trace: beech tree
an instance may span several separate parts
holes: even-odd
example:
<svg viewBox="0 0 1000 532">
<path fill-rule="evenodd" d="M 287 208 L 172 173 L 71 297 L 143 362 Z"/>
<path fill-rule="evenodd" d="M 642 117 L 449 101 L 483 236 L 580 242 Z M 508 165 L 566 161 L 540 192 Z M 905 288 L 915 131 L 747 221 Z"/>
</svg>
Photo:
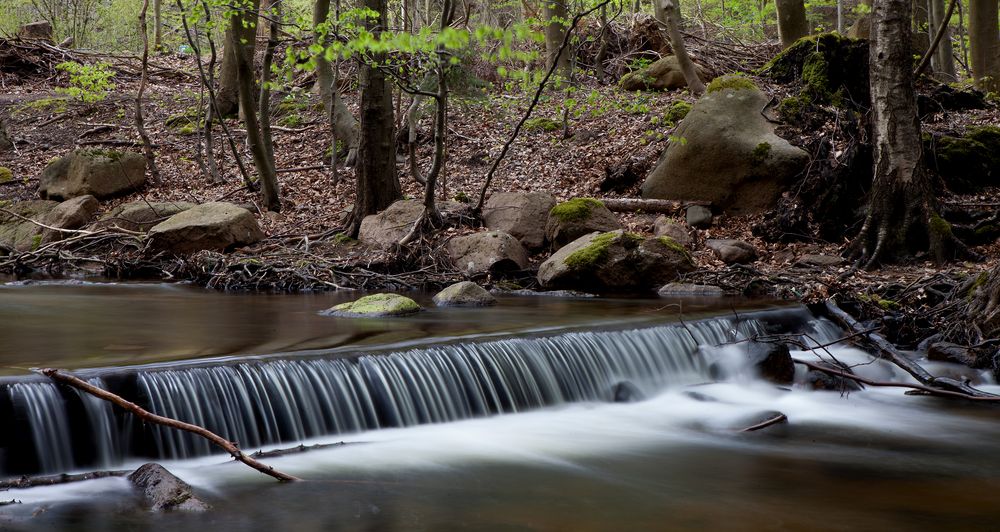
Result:
<svg viewBox="0 0 1000 532">
<path fill-rule="evenodd" d="M 998 25 L 998 0 L 969 0 L 969 20 L 970 58 L 972 73 L 977 87 L 985 91 L 994 92 L 1000 91 L 1000 25 Z"/>
<path fill-rule="evenodd" d="M 556 65 L 556 73 L 564 78 L 568 78 L 570 71 L 570 57 L 567 48 L 560 51 L 560 47 L 567 30 L 568 13 L 566 4 L 566 0 L 543 0 L 543 16 L 546 24 L 544 29 L 547 66 Z"/>
<path fill-rule="evenodd" d="M 786 48 L 799 39 L 809 34 L 809 27 L 807 21 L 804 0 L 775 0 L 775 4 L 777 15 L 777 26 L 780 39 L 783 47 Z"/>
<path fill-rule="evenodd" d="M 239 16 L 240 25 L 230 25 L 225 31 L 224 45 L 219 74 L 219 85 L 216 91 L 216 111 L 223 116 L 229 116 L 237 114 L 240 105 L 239 98 L 238 58 L 240 54 L 252 59 L 255 53 L 256 35 L 256 16 Z M 240 11 L 256 14 L 260 6 L 260 0 L 248 0 L 244 9 Z"/>
</svg>

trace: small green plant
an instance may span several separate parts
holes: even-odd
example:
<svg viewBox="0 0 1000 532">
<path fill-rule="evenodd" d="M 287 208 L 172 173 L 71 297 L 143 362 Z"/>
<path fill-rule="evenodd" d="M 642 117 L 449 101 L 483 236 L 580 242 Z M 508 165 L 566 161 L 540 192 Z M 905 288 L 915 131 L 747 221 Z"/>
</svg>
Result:
<svg viewBox="0 0 1000 532">
<path fill-rule="evenodd" d="M 463 191 L 460 191 L 456 194 L 455 194 L 453 199 L 458 202 L 465 203 L 471 203 L 472 199 Z"/>
<path fill-rule="evenodd" d="M 678 100 L 673 102 L 664 115 L 665 124 L 672 127 L 685 118 L 692 108 L 692 104 L 683 100 Z"/>
<path fill-rule="evenodd" d="M 104 100 L 109 92 L 115 89 L 115 85 L 111 81 L 115 75 L 109 63 L 101 62 L 89 65 L 71 61 L 58 64 L 56 68 L 69 74 L 70 87 L 56 89 L 57 93 L 65 94 L 84 103 L 92 103 Z"/>
<path fill-rule="evenodd" d="M 562 126 L 559 121 L 550 118 L 542 117 L 530 119 L 524 122 L 523 127 L 524 131 L 542 131 L 549 132 L 558 130 Z"/>
<path fill-rule="evenodd" d="M 627 67 L 630 72 L 634 72 L 642 70 L 648 67 L 654 61 L 649 57 L 642 56 L 631 59 L 628 63 Z"/>
</svg>

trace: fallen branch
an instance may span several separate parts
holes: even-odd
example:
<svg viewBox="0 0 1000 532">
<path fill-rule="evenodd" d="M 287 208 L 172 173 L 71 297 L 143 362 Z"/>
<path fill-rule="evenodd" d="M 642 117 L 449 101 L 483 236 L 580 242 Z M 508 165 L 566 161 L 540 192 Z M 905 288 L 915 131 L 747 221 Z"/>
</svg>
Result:
<svg viewBox="0 0 1000 532">
<path fill-rule="evenodd" d="M 787 421 L 787 416 L 779 412 L 778 414 L 754 425 L 744 428 L 738 432 L 753 432 L 778 424 L 782 423 Z"/>
<path fill-rule="evenodd" d="M 39 476 L 24 476 L 14 479 L 0 481 L 0 490 L 17 489 L 24 489 L 41 486 L 49 486 L 77 482 L 104 478 L 121 477 L 126 476 L 131 473 L 131 470 L 106 470 L 75 474 L 63 474 Z"/>
<path fill-rule="evenodd" d="M 967 394 L 918 384 L 912 384 L 897 382 L 877 381 L 856 375 L 852 373 L 802 360 L 793 359 L 794 363 L 802 365 L 812 370 L 847 379 L 870 386 L 879 387 L 890 387 L 905 388 L 935 396 L 966 399 L 971 401 L 992 402 L 1000 402 L 1000 396 L 989 395 L 981 396 L 971 396 Z"/>
<path fill-rule="evenodd" d="M 294 447 L 278 449 L 267 451 L 257 451 L 251 454 L 255 458 L 270 458 L 302 453 L 315 450 L 319 450 L 361 443 L 362 442 L 352 442 L 350 443 L 341 441 L 341 442 L 326 444 L 317 444 L 308 446 L 304 445 L 299 445 Z"/>
<path fill-rule="evenodd" d="M 614 212 L 636 212 L 641 211 L 646 213 L 669 214 L 676 214 L 692 205 L 710 206 L 712 202 L 706 201 L 686 201 L 651 199 L 625 198 L 602 198 L 601 201 L 608 209 Z"/>
<path fill-rule="evenodd" d="M 126 410 L 148 422 L 192 433 L 201 436 L 224 450 L 234 458 L 260 472 L 273 477 L 283 482 L 297 481 L 301 479 L 274 469 L 243 453 L 236 444 L 202 427 L 174 419 L 154 414 L 131 402 L 115 394 L 92 385 L 74 376 L 55 368 L 47 368 L 35 371 L 54 380 L 90 394 Z"/>
</svg>

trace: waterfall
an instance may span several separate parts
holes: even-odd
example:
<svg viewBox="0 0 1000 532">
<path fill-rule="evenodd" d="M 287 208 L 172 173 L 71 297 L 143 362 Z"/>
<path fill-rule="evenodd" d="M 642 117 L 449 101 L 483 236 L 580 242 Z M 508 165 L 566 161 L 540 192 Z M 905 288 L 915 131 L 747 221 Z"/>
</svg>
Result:
<svg viewBox="0 0 1000 532">
<path fill-rule="evenodd" d="M 614 400 L 616 387 L 622 383 L 646 396 L 668 387 L 710 381 L 707 364 L 697 355 L 698 345 L 725 343 L 762 329 L 756 320 L 713 319 L 692 323 L 623 331 L 577 332 L 547 337 L 522 338 L 444 345 L 387 354 L 364 355 L 354 358 L 302 358 L 255 360 L 228 365 L 147 370 L 110 375 L 90 380 L 158 414 L 201 425 L 241 445 L 245 449 L 315 437 L 511 413 L 572 402 Z M 0 420 L 17 425 L 17 419 L 26 419 L 31 445 L 16 435 L 7 443 L 0 437 L 0 473 L 23 473 L 29 460 L 17 457 L 32 452 L 41 472 L 57 472 L 88 465 L 111 466 L 129 457 L 188 458 L 215 452 L 205 440 L 180 431 L 133 422 L 132 417 L 89 395 L 75 395 L 85 415 L 71 424 L 68 412 L 73 401 L 50 382 L 9 384 L 14 420 Z"/>
</svg>

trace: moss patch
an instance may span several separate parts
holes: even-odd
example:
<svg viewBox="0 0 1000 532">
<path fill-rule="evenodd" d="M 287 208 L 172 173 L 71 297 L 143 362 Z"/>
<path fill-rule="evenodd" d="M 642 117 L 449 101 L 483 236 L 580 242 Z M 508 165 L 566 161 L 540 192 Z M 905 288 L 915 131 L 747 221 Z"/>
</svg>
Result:
<svg viewBox="0 0 1000 532">
<path fill-rule="evenodd" d="M 992 149 L 976 138 L 987 138 L 987 134 L 977 132 L 961 137 L 943 136 L 925 140 L 925 155 L 929 166 L 937 171 L 950 190 L 961 193 L 973 192 L 1000 181 L 1000 168 L 1000 154 L 996 153 L 1000 145 Z"/>
<path fill-rule="evenodd" d="M 124 153 L 120 151 L 111 149 L 92 148 L 90 149 L 77 150 L 77 154 L 81 156 L 93 159 L 106 159 L 113 162 L 121 160 L 124 155 Z"/>
<path fill-rule="evenodd" d="M 854 101 L 863 108 L 869 104 L 868 69 L 857 66 L 868 64 L 868 41 L 848 38 L 836 33 L 826 33 L 802 38 L 776 56 L 758 72 L 782 83 L 800 82 L 803 86 L 800 94 L 810 102 L 819 104 L 852 105 Z"/>
<path fill-rule="evenodd" d="M 397 294 L 380 293 L 366 296 L 354 301 L 337 305 L 328 310 L 329 314 L 351 317 L 377 317 L 400 316 L 413 314 L 421 310 L 421 306 L 411 299 Z"/>
<path fill-rule="evenodd" d="M 760 142 L 751 152 L 751 160 L 753 165 L 760 165 L 764 163 L 770 155 L 772 147 L 768 142 Z"/>
<path fill-rule="evenodd" d="M 666 112 L 664 116 L 665 121 L 668 126 L 672 126 L 684 119 L 693 106 L 689 102 L 681 100 L 673 102 Z"/>
<path fill-rule="evenodd" d="M 566 265 L 573 269 L 582 270 L 589 269 L 607 260 L 611 246 L 615 244 L 622 244 L 627 250 L 639 245 L 643 239 L 641 235 L 625 232 L 620 233 L 616 231 L 599 234 L 586 246 L 570 254 L 565 260 Z"/>
<path fill-rule="evenodd" d="M 688 255 L 687 249 L 671 237 L 667 236 L 658 237 L 659 242 L 668 248 L 672 250 L 683 254 Z"/>
<path fill-rule="evenodd" d="M 536 132 L 549 132 L 558 130 L 562 126 L 560 122 L 549 118 L 539 117 L 537 118 L 533 118 L 525 121 L 523 128 L 525 131 Z"/>
<path fill-rule="evenodd" d="M 550 211 L 549 215 L 556 218 L 562 222 L 569 222 L 585 220 L 590 216 L 591 212 L 594 208 L 602 207 L 603 203 L 598 200 L 591 198 L 575 198 L 556 205 Z"/>
<path fill-rule="evenodd" d="M 45 111 L 55 113 L 64 113 L 67 109 L 67 99 L 63 98 L 41 98 L 43 99 L 34 100 L 20 105 L 15 108 L 12 113 L 16 116 L 27 114 L 33 111 Z"/>
<path fill-rule="evenodd" d="M 5 167 L 0 167 L 0 183 L 5 183 L 9 182 L 13 180 L 13 173 L 9 168 Z"/>
<path fill-rule="evenodd" d="M 707 92 L 710 93 L 718 92 L 726 89 L 739 90 L 759 90 L 755 83 L 744 75 L 738 74 L 731 74 L 717 77 L 710 82 L 707 87 Z"/>
<path fill-rule="evenodd" d="M 943 239 L 952 236 L 952 226 L 938 214 L 932 214 L 928 222 L 928 228 L 934 237 L 941 238 Z"/>
</svg>

